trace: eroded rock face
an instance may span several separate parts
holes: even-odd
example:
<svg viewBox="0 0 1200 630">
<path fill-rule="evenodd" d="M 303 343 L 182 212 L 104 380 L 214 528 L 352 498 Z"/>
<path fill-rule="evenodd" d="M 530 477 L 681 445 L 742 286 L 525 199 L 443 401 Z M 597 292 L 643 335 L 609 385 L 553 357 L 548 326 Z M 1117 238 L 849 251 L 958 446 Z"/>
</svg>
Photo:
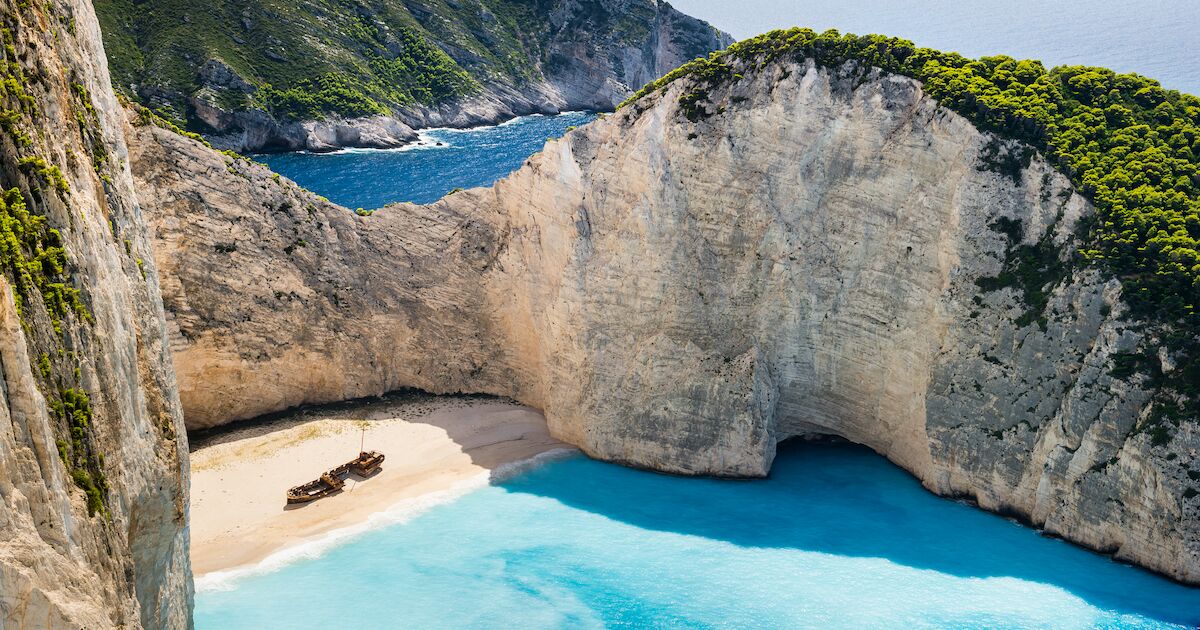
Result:
<svg viewBox="0 0 1200 630">
<path fill-rule="evenodd" d="M 83 308 L 53 314 L 39 289 L 20 283 L 7 261 L 0 277 L 0 549 L 0 628 L 190 627 L 192 584 L 188 554 L 186 441 L 168 346 L 157 275 L 144 222 L 134 194 L 122 128 L 123 113 L 110 87 L 98 28 L 90 1 L 68 0 L 35 3 L 0 0 L 8 84 L 2 100 L 6 127 L 0 137 L 0 183 L 5 190 L 16 189 L 26 208 L 56 230 L 66 259 L 61 296 L 78 289 Z M 48 262 L 28 276 L 51 274 Z M 83 485 L 96 491 L 91 506 Z M 21 251 L 30 256 L 29 241 L 21 240 Z M 21 233 L 28 240 L 36 229 Z"/>
<path fill-rule="evenodd" d="M 969 497 L 986 509 L 1019 515 L 1052 532 L 1187 581 L 1200 582 L 1200 499 L 1187 491 L 1200 437 L 1191 426 L 1163 445 L 1132 429 L 1149 393 L 1136 381 L 1110 376 L 1112 355 L 1135 346 L 1139 334 L 1124 319 L 1118 284 L 1072 262 L 1077 222 L 1093 209 L 1038 158 L 1015 179 L 992 170 L 998 142 L 925 96 L 919 82 L 854 66 L 831 69 L 778 61 L 710 94 L 712 115 L 689 122 L 677 100 L 692 87 L 685 80 L 554 142 L 494 188 L 460 192 L 428 206 L 396 205 L 364 218 L 319 200 L 258 166 L 225 158 L 153 127 L 130 130 L 141 200 L 152 220 L 188 427 L 207 427 L 293 405 L 371 395 L 400 387 L 504 394 L 544 410 L 553 434 L 599 458 L 677 473 L 740 476 L 766 475 L 779 440 L 833 434 L 871 447 L 913 473 L 938 494 Z M 1022 250 L 1041 242 L 1056 258 L 1047 308 L 1032 311 L 1020 288 L 994 279 Z"/>
<path fill-rule="evenodd" d="M 666 2 L 646 2 L 642 0 L 601 0 L 597 2 L 563 1 L 550 5 L 547 24 L 527 25 L 537 31 L 545 49 L 538 66 L 541 76 L 520 85 L 485 81 L 480 93 L 431 107 L 419 106 L 410 107 L 399 113 L 398 118 L 412 128 L 447 126 L 465 127 L 497 123 L 517 116 L 533 114 L 554 114 L 574 110 L 610 111 L 642 86 L 692 59 L 729 46 L 733 41 L 731 37 L 703 21 L 679 12 Z M 632 29 L 619 24 L 626 19 L 637 21 L 642 28 Z"/>
<path fill-rule="evenodd" d="M 480 3 L 396 3 L 322 6 L 302 4 L 283 21 L 269 1 L 242 2 L 240 21 L 231 7 L 192 8 L 152 2 L 137 6 L 111 1 L 99 2 L 118 73 L 128 85 L 123 86 L 150 108 L 173 110 L 219 148 L 244 152 L 305 150 L 325 151 L 343 147 L 392 148 L 415 140 L 415 129 L 446 126 L 465 127 L 499 123 L 517 116 L 577 110 L 610 110 L 644 84 L 693 59 L 727 47 L 733 40 L 707 23 L 684 14 L 658 0 L 555 0 L 509 7 L 521 16 L 514 22 L 499 19 Z M 382 46 L 389 60 L 410 44 L 398 37 L 414 20 L 421 25 L 428 44 L 449 55 L 448 62 L 470 75 L 474 88 L 458 96 L 434 100 L 382 100 L 388 116 L 341 116 L 328 112 L 319 119 L 306 120 L 264 110 L 263 84 L 284 87 L 295 79 L 280 76 L 273 62 L 305 67 L 313 79 L 326 72 L 374 63 Z M 146 38 L 144 33 L 162 28 L 146 15 L 169 10 L 201 28 L 229 30 L 232 48 L 179 51 L 190 44 L 171 45 L 172 35 Z M 377 38 L 355 43 L 347 24 L 369 24 Z M 309 30 L 323 33 L 318 46 L 306 41 L 282 42 Z M 272 64 L 255 66 L 252 60 L 261 41 L 274 43 L 263 51 Z M 383 85 L 394 79 L 378 77 Z"/>
</svg>

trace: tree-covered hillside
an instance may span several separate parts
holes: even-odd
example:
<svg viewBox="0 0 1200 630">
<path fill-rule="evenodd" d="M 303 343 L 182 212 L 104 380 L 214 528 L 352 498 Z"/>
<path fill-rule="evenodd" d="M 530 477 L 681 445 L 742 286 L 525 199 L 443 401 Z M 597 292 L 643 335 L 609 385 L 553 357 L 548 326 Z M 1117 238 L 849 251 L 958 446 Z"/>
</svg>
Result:
<svg viewBox="0 0 1200 630">
<path fill-rule="evenodd" d="M 905 39 L 794 29 L 770 32 L 687 64 L 640 90 L 626 105 L 681 78 L 692 78 L 694 87 L 680 99 L 684 114 L 695 122 L 711 114 L 708 92 L 723 83 L 739 79 L 742 68 L 783 58 L 810 59 L 828 67 L 854 60 L 923 81 L 928 94 L 985 130 L 1022 142 L 1043 153 L 1096 205 L 1097 214 L 1084 237 L 1086 246 L 1073 257 L 1078 265 L 1091 264 L 1120 279 L 1133 317 L 1147 327 L 1147 344 L 1110 367 L 1118 376 L 1144 375 L 1157 393 L 1152 413 L 1138 426 L 1157 442 L 1167 441 L 1182 419 L 1200 419 L 1200 98 L 1165 89 L 1152 79 L 1098 68 L 1074 66 L 1046 69 L 1040 62 L 997 56 L 977 60 L 916 46 Z M 1030 308 L 1026 325 L 1045 325 L 1045 295 L 1066 275 L 1056 253 L 1038 245 L 1020 247 L 1002 275 L 980 286 L 984 290 L 1009 286 L 1019 290 Z M 1021 152 L 997 156 L 997 167 L 1017 177 L 1033 155 Z"/>
<path fill-rule="evenodd" d="M 561 75 L 581 74 L 576 67 L 582 59 L 635 89 L 653 77 L 628 67 L 629 49 L 657 53 L 656 28 L 664 28 L 681 61 L 705 54 L 728 43 L 713 27 L 678 13 L 654 0 L 291 0 L 96 0 L 115 86 L 170 119 L 194 130 L 207 131 L 194 112 L 198 106 L 229 112 L 263 109 L 277 120 L 309 120 L 331 115 L 346 117 L 392 113 L 419 106 L 433 106 L 501 86 L 514 89 Z"/>
</svg>

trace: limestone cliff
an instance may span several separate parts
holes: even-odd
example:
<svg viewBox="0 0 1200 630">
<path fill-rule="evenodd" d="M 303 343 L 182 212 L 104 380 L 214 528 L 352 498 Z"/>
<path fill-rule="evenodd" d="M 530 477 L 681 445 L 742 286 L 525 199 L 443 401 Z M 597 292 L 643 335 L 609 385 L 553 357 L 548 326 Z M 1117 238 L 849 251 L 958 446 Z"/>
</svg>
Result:
<svg viewBox="0 0 1200 630">
<path fill-rule="evenodd" d="M 1118 283 L 1072 261 L 1078 224 L 1093 208 L 1038 157 L 1014 176 L 997 170 L 997 156 L 1015 150 L 928 98 L 919 82 L 854 64 L 827 68 L 781 59 L 755 68 L 707 94 L 712 115 L 693 121 L 679 99 L 694 87 L 688 78 L 554 142 L 494 188 L 460 192 L 428 206 L 395 205 L 364 218 L 320 200 L 259 166 L 219 155 L 153 126 L 130 130 L 141 201 L 151 219 L 187 424 L 198 429 L 294 405 L 375 394 L 399 387 L 505 394 L 544 410 L 553 434 L 600 458 L 676 473 L 758 476 L 768 473 L 778 442 L 793 437 L 836 435 L 869 446 L 910 471 L 938 494 L 970 498 L 986 509 L 1022 517 L 1054 534 L 1190 582 L 1200 582 L 1200 499 L 1195 488 L 1200 431 L 1186 422 L 1165 445 L 1134 429 L 1150 393 L 1139 376 L 1114 377 L 1113 357 L 1137 345 L 1140 329 L 1126 321 Z M 1001 274 L 1029 246 L 1047 254 L 1046 306 L 1034 309 Z"/>
<path fill-rule="evenodd" d="M 303 0 L 283 6 L 261 0 L 197 2 L 190 0 L 97 0 L 117 86 L 164 115 L 205 135 L 215 146 L 243 151 L 399 146 L 415 139 L 414 129 L 435 126 L 461 127 L 498 122 L 519 115 L 581 109 L 612 109 L 635 89 L 687 61 L 731 44 L 731 39 L 705 22 L 680 13 L 662 0 L 473 0 L 385 2 L 358 0 L 334 3 Z"/>
<path fill-rule="evenodd" d="M 121 124 L 122 113 L 109 84 L 97 21 L 86 0 L 54 0 L 36 3 L 0 0 L 3 45 L 0 96 L 0 281 L 0 571 L 0 628 L 189 627 L 191 616 L 191 578 L 188 560 L 186 446 L 156 274 L 144 221 L 134 195 Z"/>
</svg>

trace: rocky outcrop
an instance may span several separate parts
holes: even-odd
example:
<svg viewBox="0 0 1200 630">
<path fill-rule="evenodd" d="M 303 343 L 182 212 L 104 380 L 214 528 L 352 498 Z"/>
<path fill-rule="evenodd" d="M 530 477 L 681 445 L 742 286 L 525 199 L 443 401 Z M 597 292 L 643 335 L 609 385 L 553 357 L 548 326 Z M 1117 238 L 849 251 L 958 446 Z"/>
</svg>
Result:
<svg viewBox="0 0 1200 630">
<path fill-rule="evenodd" d="M 410 104 L 396 109 L 393 116 L 337 117 L 307 121 L 280 120 L 261 110 L 223 111 L 215 101 L 194 97 L 188 101 L 196 116 L 212 128 L 207 137 L 218 148 L 240 151 L 329 151 L 344 147 L 395 148 L 417 140 L 417 129 L 436 127 L 462 128 L 499 123 L 518 116 L 580 110 L 610 111 L 640 87 L 692 59 L 729 46 L 733 38 L 700 20 L 682 14 L 665 2 L 638 0 L 606 0 L 595 4 L 570 0 L 553 4 L 546 25 L 528 25 L 544 40 L 542 57 L 532 61 L 540 77 L 520 81 L 484 79 L 477 92 L 433 105 Z M 611 21 L 625 15 L 646 21 L 645 28 L 632 32 L 612 26 Z M 464 66 L 470 67 L 471 54 L 451 48 L 447 52 Z"/>
<path fill-rule="evenodd" d="M 374 116 L 345 119 L 336 118 L 307 121 L 280 121 L 262 110 L 227 112 L 197 100 L 193 105 L 196 116 L 220 132 L 209 137 L 214 146 L 233 151 L 298 151 L 327 152 L 347 147 L 378 148 L 398 148 L 417 140 L 419 136 L 415 128 L 391 116 Z"/>
<path fill-rule="evenodd" d="M 0 628 L 15 628 L 190 627 L 192 586 L 188 557 L 186 440 L 169 352 L 157 276 L 144 221 L 134 195 L 122 129 L 122 113 L 110 86 L 98 26 L 89 1 L 68 0 L 34 3 L 0 0 L 4 45 L 0 105 L 0 182 L 5 192 L 0 209 L 0 498 Z"/>
<path fill-rule="evenodd" d="M 172 112 L 220 148 L 243 152 L 303 150 L 324 151 L 344 147 L 392 148 L 415 140 L 415 129 L 444 126 L 463 127 L 493 124 L 521 115 L 579 110 L 611 110 L 635 90 L 689 60 L 728 46 L 732 39 L 705 22 L 683 14 L 661 0 L 566 0 L 508 5 L 475 2 L 302 5 L 285 15 L 259 0 L 228 6 L 168 6 L 153 0 L 138 5 L 107 0 L 97 2 L 119 83 L 150 108 Z M 342 86 L 330 102 L 322 102 L 320 116 L 270 104 L 269 89 L 320 92 L 312 82 L 332 78 Z M 356 115 L 368 99 L 387 115 Z M 385 70 L 392 63 L 407 64 L 400 70 Z"/>
<path fill-rule="evenodd" d="M 575 110 L 610 111 L 639 88 L 691 59 L 728 46 L 733 39 L 702 21 L 680 13 L 667 3 L 638 0 L 608 0 L 598 3 L 582 3 L 572 0 L 554 5 L 544 28 L 545 50 L 536 63 L 542 76 L 525 82 L 484 80 L 478 92 L 434 105 L 409 105 L 398 109 L 393 116 L 337 117 L 307 121 L 281 121 L 261 110 L 224 111 L 214 102 L 195 97 L 188 101 L 196 116 L 211 128 L 208 138 L 216 147 L 238 151 L 281 150 L 330 151 L 345 147 L 394 148 L 416 141 L 418 129 L 437 127 L 464 128 L 498 123 L 531 113 L 552 115 Z M 613 27 L 609 21 L 626 13 L 648 21 L 636 35 Z"/>
<path fill-rule="evenodd" d="M 919 82 L 851 64 L 833 69 L 777 60 L 707 94 L 713 115 L 691 122 L 678 101 L 694 87 L 687 79 L 549 144 L 520 170 L 491 188 L 460 192 L 428 206 L 395 205 L 364 218 L 320 200 L 259 166 L 218 156 L 183 138 L 152 127 L 131 130 L 141 200 L 152 220 L 188 427 L 203 428 L 298 404 L 345 399 L 405 387 L 508 395 L 544 410 L 553 434 L 599 458 L 676 473 L 739 476 L 765 476 L 781 440 L 833 434 L 868 446 L 915 474 L 935 493 L 972 499 L 985 509 L 1022 517 L 1052 533 L 1193 583 L 1200 582 L 1200 499 L 1196 492 L 1200 431 L 1187 423 L 1166 443 L 1134 428 L 1150 393 L 1138 377 L 1114 377 L 1113 357 L 1138 343 L 1139 329 L 1125 320 L 1119 285 L 1074 261 L 1076 227 L 1093 209 L 1063 178 L 1037 157 L 1014 177 L 997 167 L 1010 147 L 925 96 Z M 1037 290 L 1047 292 L 1044 309 L 1030 303 L 1008 270 L 1033 252 L 1041 257 Z"/>
</svg>

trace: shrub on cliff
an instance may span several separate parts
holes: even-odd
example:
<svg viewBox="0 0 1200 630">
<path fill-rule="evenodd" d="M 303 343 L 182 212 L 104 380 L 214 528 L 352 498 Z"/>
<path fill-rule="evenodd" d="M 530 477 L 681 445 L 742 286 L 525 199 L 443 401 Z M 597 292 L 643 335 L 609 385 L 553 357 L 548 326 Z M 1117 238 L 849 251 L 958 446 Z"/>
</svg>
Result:
<svg viewBox="0 0 1200 630">
<path fill-rule="evenodd" d="M 1152 325 L 1176 360 L 1170 374 L 1148 369 L 1141 371 L 1159 388 L 1158 415 L 1178 423 L 1177 400 L 1187 400 L 1183 406 L 1190 418 L 1200 415 L 1200 98 L 1162 88 L 1156 81 L 1133 74 L 1119 74 L 1103 68 L 1071 66 L 1046 69 L 1040 62 L 1000 56 L 973 59 L 916 46 L 910 41 L 876 35 L 858 36 L 830 31 L 819 34 L 807 28 L 769 32 L 689 63 L 644 87 L 622 107 L 685 77 L 692 82 L 680 100 L 681 113 L 694 122 L 711 115 L 705 101 L 718 86 L 741 78 L 740 73 L 780 59 L 811 59 L 828 68 L 855 61 L 923 81 L 928 94 L 988 132 L 1024 142 L 1039 150 L 1095 204 L 1097 212 L 1082 249 L 1083 258 L 1121 280 L 1124 297 L 1135 316 Z"/>
</svg>

